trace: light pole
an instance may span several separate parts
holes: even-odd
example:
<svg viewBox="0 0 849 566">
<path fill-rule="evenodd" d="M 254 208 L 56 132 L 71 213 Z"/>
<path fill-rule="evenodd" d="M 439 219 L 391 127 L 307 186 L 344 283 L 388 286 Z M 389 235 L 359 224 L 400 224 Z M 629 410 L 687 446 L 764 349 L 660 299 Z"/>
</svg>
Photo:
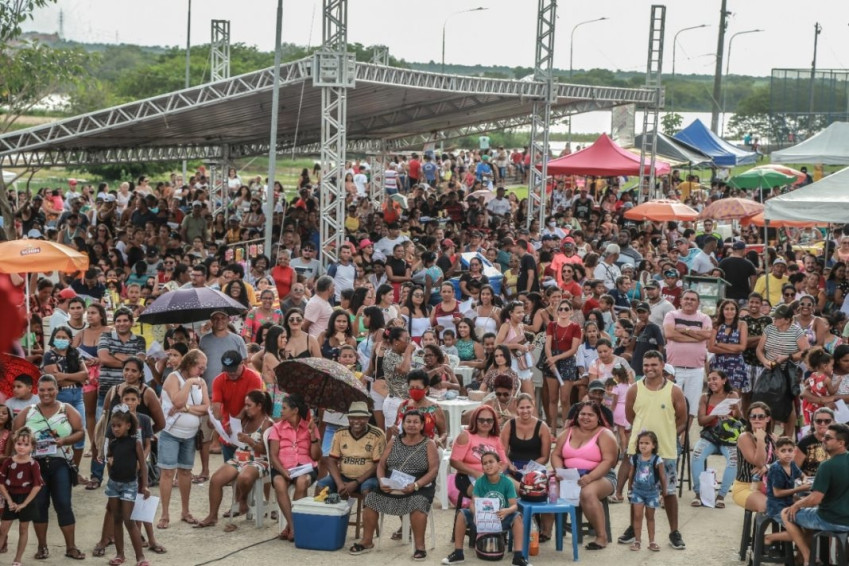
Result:
<svg viewBox="0 0 849 566">
<path fill-rule="evenodd" d="M 672 71 L 672 76 L 674 79 L 676 72 L 676 57 L 677 39 L 680 34 L 686 31 L 697 29 L 701 28 L 710 27 L 709 24 L 700 24 L 702 25 L 693 26 L 682 29 L 675 33 L 673 41 Z"/>
<path fill-rule="evenodd" d="M 723 86 L 722 105 L 722 116 L 720 128 L 721 132 L 721 136 L 724 136 L 724 126 L 727 97 L 727 87 L 733 41 L 735 37 L 740 35 L 763 32 L 763 29 L 753 29 L 734 33 L 729 40 L 726 60 L 725 79 Z"/>
<path fill-rule="evenodd" d="M 574 41 L 575 31 L 581 26 L 587 24 L 608 20 L 610 18 L 604 17 L 594 19 L 580 22 L 573 27 L 571 31 L 570 40 L 569 72 L 569 78 L 571 82 L 573 74 L 573 63 Z M 572 115 L 569 116 L 568 139 L 568 145 L 570 152 L 572 147 L 572 120 L 571 122 Z"/>
<path fill-rule="evenodd" d="M 190 44 L 191 22 L 191 10 L 192 0 L 188 0 L 187 13 L 187 25 L 186 48 L 185 75 L 185 87 L 187 90 L 190 86 L 190 50 L 191 42 Z M 188 184 L 187 169 L 187 160 L 183 159 L 182 162 L 182 173 L 184 186 Z"/>
<path fill-rule="evenodd" d="M 445 56 L 446 34 L 446 29 L 448 21 L 453 17 L 457 15 L 466 13 L 484 11 L 490 9 L 485 7 L 477 7 L 452 13 L 444 20 L 442 34 L 442 50 L 441 69 L 441 73 L 444 74 L 445 72 Z"/>
</svg>

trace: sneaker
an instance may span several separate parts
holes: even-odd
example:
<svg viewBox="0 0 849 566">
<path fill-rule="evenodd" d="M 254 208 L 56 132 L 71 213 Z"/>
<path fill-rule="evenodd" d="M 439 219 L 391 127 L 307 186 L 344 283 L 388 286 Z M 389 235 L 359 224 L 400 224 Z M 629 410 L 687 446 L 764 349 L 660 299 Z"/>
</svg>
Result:
<svg viewBox="0 0 849 566">
<path fill-rule="evenodd" d="M 446 566 L 450 565 L 459 564 L 465 562 L 464 553 L 462 550 L 454 550 L 448 557 L 442 559 L 441 563 Z"/>
<path fill-rule="evenodd" d="M 673 548 L 677 550 L 683 550 L 687 548 L 684 542 L 681 533 L 676 530 L 670 533 L 669 536 L 670 543 Z"/>
<path fill-rule="evenodd" d="M 517 555 L 519 556 L 514 556 L 514 557 L 512 561 L 512 566 L 533 566 L 521 555 Z"/>
<path fill-rule="evenodd" d="M 634 530 L 632 526 L 628 526 L 623 534 L 617 539 L 619 544 L 632 544 L 635 540 L 635 534 Z"/>
</svg>

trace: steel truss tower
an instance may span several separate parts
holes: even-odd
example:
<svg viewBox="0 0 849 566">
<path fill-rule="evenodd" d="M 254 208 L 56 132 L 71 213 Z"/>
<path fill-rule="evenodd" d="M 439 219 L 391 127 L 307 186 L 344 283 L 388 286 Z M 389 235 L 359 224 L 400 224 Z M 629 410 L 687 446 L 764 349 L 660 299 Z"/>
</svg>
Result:
<svg viewBox="0 0 849 566">
<path fill-rule="evenodd" d="M 640 157 L 641 157 L 640 193 L 637 198 L 638 202 L 655 197 L 655 186 L 656 178 L 655 169 L 657 145 L 657 134 L 659 127 L 659 113 L 662 106 L 662 91 L 661 82 L 665 24 L 665 13 L 666 7 L 662 5 L 652 5 L 651 10 L 650 29 L 647 62 L 646 83 L 646 88 L 654 91 L 654 102 L 643 106 L 643 132 Z M 649 172 L 645 175 L 646 156 L 650 153 Z M 646 187 L 646 176 L 649 180 Z"/>
<path fill-rule="evenodd" d="M 230 20 L 211 20 L 210 70 L 210 82 L 216 82 L 230 78 Z"/>
<path fill-rule="evenodd" d="M 552 74 L 553 64 L 556 15 L 557 0 L 538 0 L 534 80 L 544 82 L 543 97 L 534 102 L 531 119 L 529 183 L 527 225 L 529 226 L 535 216 L 539 217 L 540 225 L 543 225 L 546 213 L 546 193 L 547 163 L 549 155 L 549 129 L 551 117 L 551 107 L 556 91 Z"/>
</svg>

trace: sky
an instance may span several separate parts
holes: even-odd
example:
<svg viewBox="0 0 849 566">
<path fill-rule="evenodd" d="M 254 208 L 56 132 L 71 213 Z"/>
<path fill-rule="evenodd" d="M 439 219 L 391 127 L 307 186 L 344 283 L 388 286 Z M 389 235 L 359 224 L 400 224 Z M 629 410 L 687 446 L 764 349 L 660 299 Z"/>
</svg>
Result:
<svg viewBox="0 0 849 566">
<path fill-rule="evenodd" d="M 348 0 L 348 41 L 367 45 L 384 44 L 393 56 L 416 62 L 440 61 L 444 26 L 447 63 L 475 65 L 533 66 L 537 2 L 530 0 Z M 737 36 L 731 49 L 730 74 L 768 76 L 773 68 L 811 68 L 815 22 L 822 24 L 817 56 L 817 68 L 849 68 L 849 2 L 842 0 L 728 0 L 727 8 L 731 13 L 725 42 L 736 32 L 761 29 L 765 31 Z M 622 0 L 562 1 L 558 3 L 554 67 L 569 70 L 570 38 L 574 30 L 573 68 L 577 69 L 599 68 L 644 72 L 646 68 L 651 0 Z M 75 41 L 150 45 L 185 46 L 188 0 L 58 0 L 57 4 L 37 11 L 24 27 L 26 31 L 59 32 L 60 10 L 64 20 L 64 38 Z M 714 68 L 721 0 L 667 0 L 663 74 L 672 74 L 673 36 L 684 28 L 706 24 L 710 27 L 685 31 L 678 36 L 674 67 L 677 74 L 713 74 Z M 247 43 L 269 52 L 274 46 L 276 0 L 193 0 L 191 44 L 209 43 L 211 19 L 230 19 L 232 43 Z M 283 41 L 317 46 L 321 41 L 321 0 L 283 0 Z M 584 24 L 575 30 L 575 24 L 604 17 L 608 20 Z M 482 6 L 484 11 L 467 12 Z"/>
</svg>

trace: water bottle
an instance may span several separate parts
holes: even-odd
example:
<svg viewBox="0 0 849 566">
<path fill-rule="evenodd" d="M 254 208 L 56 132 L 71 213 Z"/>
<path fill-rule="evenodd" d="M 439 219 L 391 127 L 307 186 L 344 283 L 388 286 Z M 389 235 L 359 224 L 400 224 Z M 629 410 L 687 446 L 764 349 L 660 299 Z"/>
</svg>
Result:
<svg viewBox="0 0 849 566">
<path fill-rule="evenodd" d="M 556 503 L 559 498 L 559 485 L 556 476 L 552 474 L 549 478 L 548 483 L 548 499 L 549 503 Z"/>
<path fill-rule="evenodd" d="M 539 552 L 539 532 L 536 521 L 531 520 L 531 532 L 529 541 L 528 554 L 531 556 L 537 556 Z"/>
</svg>

